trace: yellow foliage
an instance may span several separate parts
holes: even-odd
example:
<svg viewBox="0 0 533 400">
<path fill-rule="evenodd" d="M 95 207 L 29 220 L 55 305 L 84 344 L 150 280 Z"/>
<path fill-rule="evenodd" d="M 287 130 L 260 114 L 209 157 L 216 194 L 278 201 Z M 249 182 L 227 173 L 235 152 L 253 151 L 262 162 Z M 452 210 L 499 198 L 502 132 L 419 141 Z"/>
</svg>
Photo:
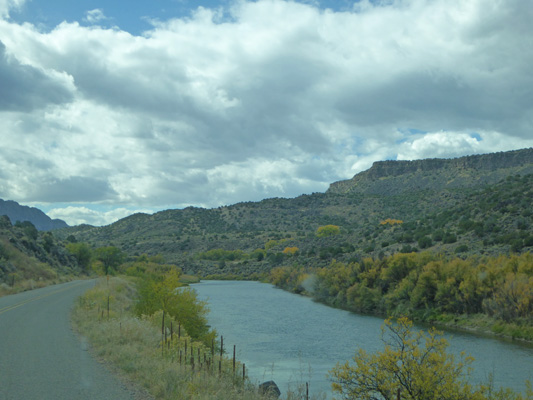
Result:
<svg viewBox="0 0 533 400">
<path fill-rule="evenodd" d="M 480 392 L 473 390 L 467 381 L 468 371 L 467 366 L 474 360 L 470 357 L 464 357 L 457 363 L 454 356 L 446 353 L 447 342 L 438 331 L 431 329 L 427 334 L 422 331 L 412 333 L 412 322 L 404 317 L 394 322 L 388 319 L 382 329 L 382 337 L 385 343 L 385 349 L 381 352 L 370 354 L 361 349 L 357 351 L 353 359 L 355 365 L 349 363 L 339 364 L 330 372 L 333 382 L 332 387 L 334 391 L 341 394 L 344 399 L 375 399 L 379 398 L 390 399 L 484 399 Z"/>
<path fill-rule="evenodd" d="M 316 236 L 321 237 L 331 236 L 340 234 L 340 227 L 336 225 L 327 225 L 323 226 L 320 226 L 318 229 L 317 227 Z"/>
<path fill-rule="evenodd" d="M 293 255 L 300 250 L 299 249 L 298 247 L 287 247 L 283 250 L 283 254 L 286 254 Z"/>
<path fill-rule="evenodd" d="M 402 220 L 387 218 L 389 219 L 384 220 L 380 222 L 380 225 L 387 225 L 387 224 L 391 225 L 402 224 L 403 222 Z"/>
</svg>

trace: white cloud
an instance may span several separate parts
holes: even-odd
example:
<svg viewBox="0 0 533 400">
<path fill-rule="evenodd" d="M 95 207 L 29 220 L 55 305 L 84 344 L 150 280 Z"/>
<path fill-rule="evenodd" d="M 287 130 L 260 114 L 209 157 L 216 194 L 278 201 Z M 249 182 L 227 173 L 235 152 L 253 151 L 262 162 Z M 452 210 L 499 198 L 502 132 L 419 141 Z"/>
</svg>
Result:
<svg viewBox="0 0 533 400">
<path fill-rule="evenodd" d="M 467 155 L 488 153 L 498 151 L 507 151 L 522 148 L 532 147 L 532 140 L 528 138 L 521 139 L 517 139 L 510 141 L 509 137 L 498 132 L 489 132 L 481 131 L 476 133 L 447 131 L 413 134 L 409 139 L 399 145 L 397 152 L 397 160 L 410 160 L 430 158 L 450 158 L 459 157 Z"/>
<path fill-rule="evenodd" d="M 108 19 L 104 14 L 102 9 L 94 9 L 86 12 L 86 14 L 85 21 L 88 22 L 92 24 L 96 24 L 107 19 Z"/>
<path fill-rule="evenodd" d="M 5 18 L 9 17 L 9 11 L 13 9 L 18 9 L 23 6 L 26 2 L 26 0 L 0 0 L 0 18 Z"/>
<path fill-rule="evenodd" d="M 0 60 L 0 78 L 21 76 L 22 71 L 33 80 L 11 80 L 13 98 L 0 111 L 2 147 L 0 161 L 0 187 L 4 197 L 27 202 L 56 202 L 53 195 L 122 208 L 194 205 L 210 206 L 324 190 L 329 182 L 350 177 L 378 160 L 447 157 L 533 146 L 533 71 L 533 50 L 526 40 L 533 34 L 532 9 L 520 0 L 427 0 L 393 1 L 379 7 L 365 1 L 353 12 L 323 11 L 311 5 L 278 0 L 260 0 L 255 2 L 235 1 L 225 10 L 198 9 L 191 17 L 159 22 L 142 36 L 134 36 L 117 28 L 84 27 L 76 23 L 63 23 L 47 34 L 33 27 L 0 20 L 0 40 L 5 46 L 4 58 Z M 107 17 L 98 8 L 87 13 L 87 22 L 95 24 Z M 88 212 L 85 218 L 99 219 Z"/>
<path fill-rule="evenodd" d="M 61 219 L 71 226 L 83 224 L 89 224 L 95 226 L 102 226 L 110 224 L 120 219 L 135 213 L 143 212 L 144 213 L 151 213 L 152 211 L 143 209 L 137 210 L 129 208 L 118 208 L 107 211 L 101 211 L 82 206 L 68 206 L 61 208 L 55 208 L 48 211 L 47 214 L 51 219 Z"/>
</svg>

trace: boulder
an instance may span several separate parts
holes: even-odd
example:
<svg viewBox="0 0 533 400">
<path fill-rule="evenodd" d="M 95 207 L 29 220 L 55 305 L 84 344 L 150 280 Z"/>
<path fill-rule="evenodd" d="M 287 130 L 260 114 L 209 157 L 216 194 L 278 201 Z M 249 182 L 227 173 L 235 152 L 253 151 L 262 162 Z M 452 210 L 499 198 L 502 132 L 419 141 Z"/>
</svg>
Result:
<svg viewBox="0 0 533 400">
<path fill-rule="evenodd" d="M 275 382 L 273 381 L 266 381 L 268 382 L 261 383 L 259 386 L 259 392 L 264 395 L 268 395 L 273 398 L 278 398 L 281 396 L 281 392 L 279 388 Z"/>
</svg>

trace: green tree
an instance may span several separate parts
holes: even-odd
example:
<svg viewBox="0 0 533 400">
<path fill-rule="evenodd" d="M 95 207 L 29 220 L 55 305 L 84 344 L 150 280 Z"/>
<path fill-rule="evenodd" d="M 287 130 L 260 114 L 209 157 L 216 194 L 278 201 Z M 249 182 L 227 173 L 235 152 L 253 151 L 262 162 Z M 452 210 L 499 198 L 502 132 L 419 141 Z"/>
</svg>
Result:
<svg viewBox="0 0 533 400">
<path fill-rule="evenodd" d="M 80 242 L 71 242 L 66 244 L 66 248 L 76 259 L 79 265 L 83 272 L 88 272 L 91 262 L 93 256 L 91 247 L 88 244 Z"/>
<path fill-rule="evenodd" d="M 95 255 L 95 259 L 101 262 L 105 275 L 109 275 L 112 270 L 116 270 L 118 266 L 122 263 L 124 259 L 124 255 L 121 250 L 113 246 L 108 246 L 104 247 L 96 248 Z"/>
<path fill-rule="evenodd" d="M 50 253 L 54 245 L 54 238 L 51 232 L 45 232 L 42 238 L 43 240 L 43 247 L 47 253 Z"/>
<path fill-rule="evenodd" d="M 433 244 L 431 238 L 428 236 L 422 236 L 418 241 L 418 245 L 420 249 L 425 249 L 431 247 Z"/>
<path fill-rule="evenodd" d="M 22 221 L 24 222 L 17 221 L 15 224 L 16 227 L 24 229 L 23 230 L 25 235 L 29 238 L 35 241 L 38 237 L 38 231 L 34 225 L 29 221 Z"/>
</svg>

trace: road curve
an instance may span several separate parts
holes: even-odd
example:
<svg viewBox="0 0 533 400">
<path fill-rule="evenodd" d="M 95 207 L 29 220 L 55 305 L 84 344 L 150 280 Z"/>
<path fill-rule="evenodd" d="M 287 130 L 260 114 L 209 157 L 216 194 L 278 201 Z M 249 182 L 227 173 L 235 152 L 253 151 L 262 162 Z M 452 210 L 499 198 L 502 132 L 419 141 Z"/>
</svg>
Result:
<svg viewBox="0 0 533 400">
<path fill-rule="evenodd" d="M 58 400 L 63 399 L 98 400 L 102 399 L 132 400 L 133 396 L 118 379 L 113 376 L 87 352 L 87 344 L 79 340 L 71 330 L 69 316 L 74 300 L 95 283 L 91 281 L 76 281 L 12 295 L 0 298 L 0 399 L 5 400 Z"/>
</svg>

